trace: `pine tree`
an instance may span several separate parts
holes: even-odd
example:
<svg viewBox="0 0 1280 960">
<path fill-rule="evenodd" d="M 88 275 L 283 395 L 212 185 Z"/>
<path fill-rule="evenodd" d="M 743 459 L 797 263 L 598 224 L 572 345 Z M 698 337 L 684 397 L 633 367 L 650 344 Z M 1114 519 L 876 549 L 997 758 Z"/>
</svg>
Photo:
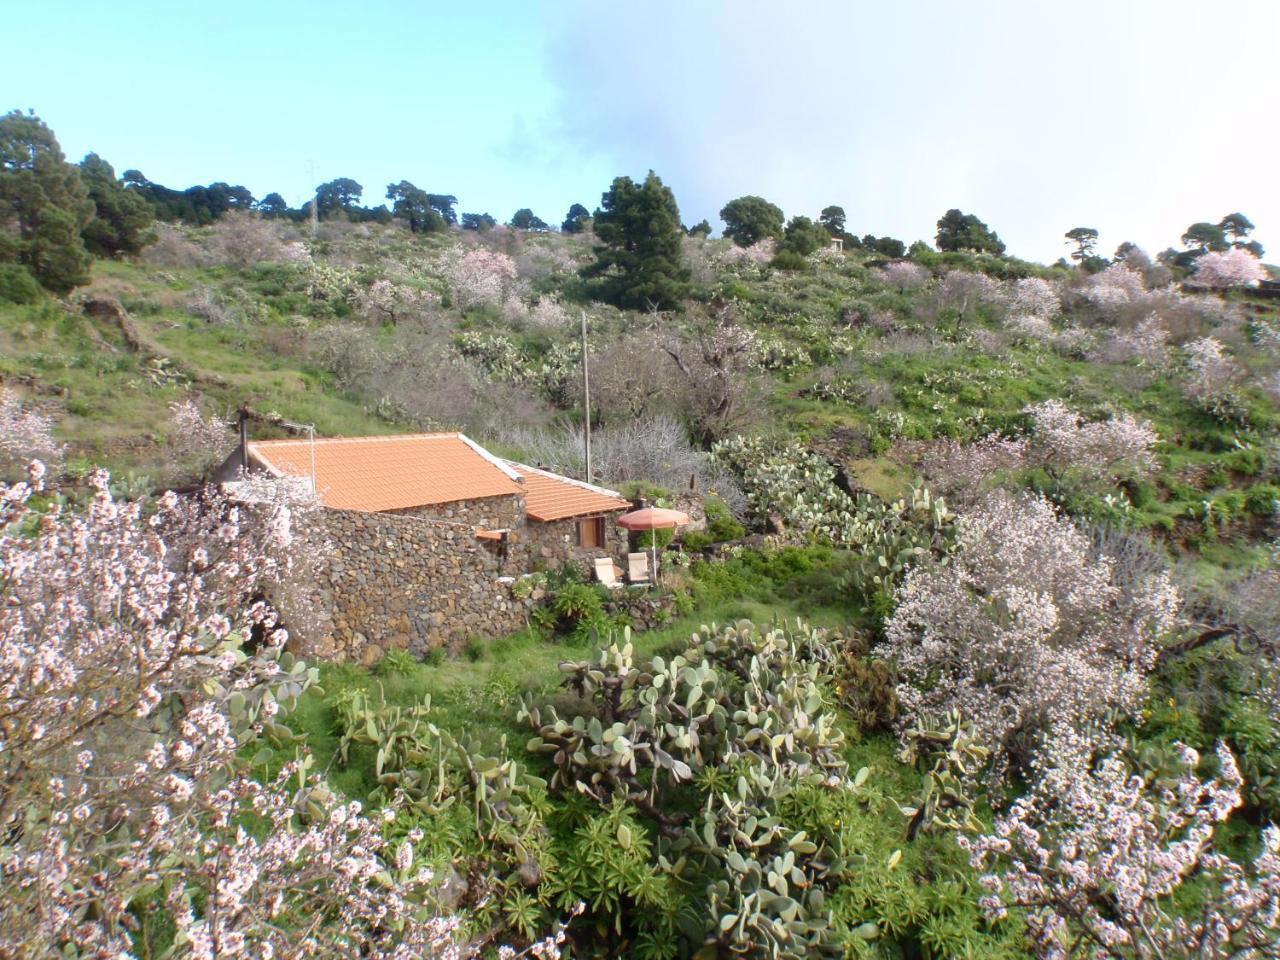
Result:
<svg viewBox="0 0 1280 960">
<path fill-rule="evenodd" d="M 625 176 L 615 179 L 594 216 L 594 230 L 600 242 L 595 248 L 596 262 L 583 269 L 583 276 L 598 279 L 601 296 L 621 307 L 671 309 L 687 294 L 690 271 L 683 262 L 682 247 L 683 230 L 678 207 L 673 193 L 651 170 L 642 185 Z"/>
</svg>

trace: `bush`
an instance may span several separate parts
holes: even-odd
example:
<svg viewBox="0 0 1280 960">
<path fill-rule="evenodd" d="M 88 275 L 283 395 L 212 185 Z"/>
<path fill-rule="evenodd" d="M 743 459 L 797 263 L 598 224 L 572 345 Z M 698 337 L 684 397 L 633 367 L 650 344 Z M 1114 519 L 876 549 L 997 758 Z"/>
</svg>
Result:
<svg viewBox="0 0 1280 960">
<path fill-rule="evenodd" d="M 1012 767 L 1025 770 L 1046 739 L 1104 730 L 1112 718 L 1136 713 L 1146 692 L 1145 677 L 1154 665 L 1160 638 L 1172 628 L 1181 602 L 1176 589 L 1164 571 L 1120 583 L 1115 563 L 1045 500 L 994 495 L 961 520 L 960 544 L 947 565 L 919 566 L 908 574 L 898 593 L 898 607 L 887 624 L 881 652 L 900 672 L 899 694 L 905 713 L 938 721 L 955 708 L 974 724 L 975 732 L 992 751 L 996 779 Z"/>
<path fill-rule="evenodd" d="M 658 529 L 640 532 L 636 537 L 635 543 L 638 550 L 645 550 L 656 549 L 660 551 L 670 545 L 674 538 L 675 532 L 673 528 Z"/>
<path fill-rule="evenodd" d="M 1247 512 L 1255 516 L 1264 517 L 1274 516 L 1280 509 L 1280 487 L 1270 484 L 1258 484 L 1248 489 L 1245 493 L 1244 507 Z"/>
<path fill-rule="evenodd" d="M 0 301 L 18 304 L 29 304 L 37 302 L 42 295 L 39 285 L 27 270 L 17 264 L 0 264 Z"/>
<path fill-rule="evenodd" d="M 809 263 L 802 254 L 789 249 L 781 249 L 775 255 L 772 261 L 772 265 L 779 269 L 793 271 L 802 271 L 808 269 Z"/>
</svg>

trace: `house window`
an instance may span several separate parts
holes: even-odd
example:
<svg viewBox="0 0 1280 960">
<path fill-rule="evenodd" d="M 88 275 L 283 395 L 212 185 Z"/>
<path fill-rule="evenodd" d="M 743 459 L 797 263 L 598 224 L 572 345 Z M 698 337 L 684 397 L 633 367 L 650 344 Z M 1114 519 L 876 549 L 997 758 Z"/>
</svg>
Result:
<svg viewBox="0 0 1280 960">
<path fill-rule="evenodd" d="M 603 516 L 579 520 L 577 525 L 578 535 L 578 547 L 586 549 L 598 549 L 604 546 L 605 538 L 605 521 Z"/>
</svg>

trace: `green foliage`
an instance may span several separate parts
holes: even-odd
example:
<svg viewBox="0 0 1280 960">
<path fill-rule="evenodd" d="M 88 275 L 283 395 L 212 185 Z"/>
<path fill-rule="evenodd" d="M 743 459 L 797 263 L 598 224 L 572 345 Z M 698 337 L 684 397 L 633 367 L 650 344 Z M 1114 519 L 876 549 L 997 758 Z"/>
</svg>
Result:
<svg viewBox="0 0 1280 960">
<path fill-rule="evenodd" d="M 772 260 L 772 264 L 779 269 L 793 271 L 804 270 L 808 267 L 808 263 L 803 255 L 792 249 L 779 249 Z"/>
<path fill-rule="evenodd" d="M 33 113 L 24 114 L 15 110 L 0 118 L 0 237 L 0 257 L 23 265 L 44 288 L 56 293 L 66 293 L 89 280 L 90 257 L 80 235 L 93 216 L 94 205 L 76 167 L 66 162 L 53 132 Z"/>
<path fill-rule="evenodd" d="M 660 551 L 670 545 L 674 538 L 676 531 L 672 528 L 660 528 L 652 530 L 641 531 L 635 539 L 637 549 L 644 550 L 656 549 Z"/>
<path fill-rule="evenodd" d="M 314 201 L 317 208 L 317 214 L 320 219 L 330 219 L 336 216 L 345 216 L 353 209 L 363 193 L 363 186 L 351 178 L 342 177 L 322 184 L 316 188 Z M 395 199 L 389 195 L 387 199 Z"/>
<path fill-rule="evenodd" d="M 673 309 L 687 293 L 690 271 L 683 261 L 682 230 L 679 210 L 673 193 L 651 170 L 641 185 L 627 177 L 618 177 L 602 198 L 602 206 L 594 218 L 595 233 L 600 243 L 595 247 L 596 261 L 582 271 L 583 276 L 596 279 L 603 298 L 621 307 L 643 309 Z"/>
<path fill-rule="evenodd" d="M 835 648 L 833 691 L 840 706 L 864 732 L 884 730 L 899 716 L 899 706 L 896 691 L 896 678 L 891 664 L 871 654 L 869 641 L 865 634 L 849 632 Z"/>
<path fill-rule="evenodd" d="M 1208 752 L 1221 739 L 1229 745 L 1240 764 L 1245 783 L 1245 798 L 1250 807 L 1272 821 L 1280 818 L 1280 725 L 1264 699 L 1273 694 L 1276 681 L 1275 667 L 1267 667 L 1265 657 L 1248 645 L 1237 647 L 1229 636 L 1176 656 L 1163 658 L 1155 675 L 1139 742 L 1136 738 L 1131 748 L 1135 759 L 1144 769 L 1154 769 L 1178 741 Z"/>
<path fill-rule="evenodd" d="M 29 272 L 23 267 L 17 264 L 0 263 L 0 301 L 16 304 L 35 304 L 42 296 L 40 288 Z"/>
<path fill-rule="evenodd" d="M 707 525 L 703 531 L 690 531 L 682 534 L 682 544 L 686 550 L 698 550 L 711 545 L 740 539 L 746 535 L 746 530 L 732 515 L 727 506 L 718 497 L 710 496 L 704 501 L 704 511 Z"/>
<path fill-rule="evenodd" d="M 389 184 L 386 193 L 386 199 L 393 201 L 392 213 L 394 217 L 404 219 L 413 233 L 431 233 L 445 230 L 448 224 L 432 204 L 432 196 L 412 183 L 403 180 L 396 184 Z"/>
<path fill-rule="evenodd" d="M 989 750 L 972 737 L 970 727 L 956 710 L 950 710 L 942 720 L 923 718 L 905 730 L 901 761 L 926 771 L 922 791 L 914 806 L 903 808 L 902 813 L 910 818 L 906 838 L 913 841 L 922 833 L 937 829 L 956 831 L 972 831 L 980 829 L 982 825 L 975 815 L 976 795 L 976 777 L 989 760 Z"/>
<path fill-rule="evenodd" d="M 710 223 L 705 218 L 696 224 L 688 228 L 686 232 L 688 236 L 703 239 L 709 237 L 712 230 Z"/>
<path fill-rule="evenodd" d="M 774 204 L 757 196 L 744 196 L 730 201 L 721 210 L 719 216 L 725 224 L 724 235 L 740 247 L 749 247 L 766 238 L 779 238 L 783 235 L 784 217 L 782 210 Z"/>
<path fill-rule="evenodd" d="M 154 221 L 154 211 L 144 198 L 134 191 L 126 190 L 122 181 L 118 181 L 111 165 L 94 153 L 89 153 L 80 164 L 80 174 L 96 212 L 82 232 L 83 241 L 90 252 L 103 257 L 114 257 L 122 254 L 135 255 L 156 238 L 151 228 Z"/>
<path fill-rule="evenodd" d="M 518 229 L 539 232 L 548 230 L 548 224 L 537 216 L 528 208 L 521 208 L 515 212 L 509 224 L 513 228 Z"/>
<path fill-rule="evenodd" d="M 381 677 L 389 677 L 396 676 L 403 677 L 412 676 L 417 668 L 417 662 L 408 651 L 401 649 L 392 649 L 386 653 L 374 668 L 375 674 Z"/>
<path fill-rule="evenodd" d="M 1003 254 L 1005 246 L 996 233 L 973 214 L 965 214 L 954 208 L 947 211 L 937 223 L 936 243 L 939 250 L 943 252 L 969 250 L 981 253 Z"/>
<path fill-rule="evenodd" d="M 562 224 L 561 229 L 563 233 L 572 234 L 581 233 L 585 228 L 585 224 L 591 217 L 590 211 L 582 204 L 574 203 L 570 208 Z"/>
<path fill-rule="evenodd" d="M 793 253 L 803 258 L 828 245 L 830 234 L 822 225 L 814 223 L 810 218 L 803 216 L 795 216 L 787 224 L 781 246 L 781 251 Z"/>
<path fill-rule="evenodd" d="M 923 489 L 914 489 L 909 503 L 905 498 L 890 504 L 868 494 L 850 495 L 835 484 L 835 468 L 825 459 L 794 442 L 781 443 L 740 437 L 714 445 L 712 453 L 716 460 L 738 475 L 754 516 L 788 533 L 813 541 L 830 543 L 854 549 L 859 557 L 849 571 L 848 588 L 871 606 L 879 617 L 889 612 L 893 590 L 908 567 L 926 555 L 943 556 L 954 535 L 952 518 L 943 501 Z"/>
</svg>

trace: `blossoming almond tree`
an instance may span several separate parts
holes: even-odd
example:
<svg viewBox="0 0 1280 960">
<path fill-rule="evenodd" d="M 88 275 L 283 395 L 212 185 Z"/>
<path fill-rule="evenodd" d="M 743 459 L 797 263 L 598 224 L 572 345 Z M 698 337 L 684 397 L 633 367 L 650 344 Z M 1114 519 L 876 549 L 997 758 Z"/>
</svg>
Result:
<svg viewBox="0 0 1280 960">
<path fill-rule="evenodd" d="M 53 423 L 49 418 L 25 408 L 18 393 L 4 387 L 0 392 L 0 473 L 17 468 L 20 476 L 22 466 L 33 456 L 47 461 L 61 456 L 62 446 L 52 437 Z"/>
<path fill-rule="evenodd" d="M 1126 413 L 1105 421 L 1089 422 L 1059 400 L 1049 400 L 1029 407 L 1024 412 L 1031 416 L 1033 453 L 1051 470 L 1083 469 L 1113 475 L 1126 470 L 1142 471 L 1152 467 L 1152 448 L 1159 438 L 1149 424 L 1138 421 Z"/>
<path fill-rule="evenodd" d="M 1072 762 L 1059 765 L 997 822 L 993 833 L 973 839 L 959 838 L 989 892 L 982 905 L 992 919 L 1015 913 L 1023 918 L 1036 955 L 1051 960 L 1074 958 L 1196 958 L 1200 960 L 1238 960 L 1280 956 L 1280 830 L 1271 825 L 1262 834 L 1260 850 L 1248 868 L 1232 860 L 1214 846 L 1216 828 L 1240 805 L 1242 780 L 1234 758 L 1226 746 L 1218 746 L 1218 777 L 1202 782 L 1195 773 L 1200 757 L 1192 748 L 1181 748 L 1181 772 L 1173 781 L 1153 781 L 1133 773 L 1117 756 L 1108 757 L 1095 768 Z"/>
<path fill-rule="evenodd" d="M 228 421 L 216 415 L 204 416 L 195 401 L 189 398 L 170 404 L 170 416 L 168 424 L 168 449 L 171 454 L 182 466 L 203 474 L 226 457 L 234 442 L 232 427 Z"/>
<path fill-rule="evenodd" d="M 424 904 L 430 873 L 414 870 L 411 848 L 387 850 L 377 825 L 321 784 L 307 784 L 305 754 L 268 783 L 252 779 L 241 758 L 244 748 L 263 736 L 287 744 L 290 735 L 275 718 L 309 684 L 312 674 L 282 650 L 284 633 L 252 593 L 288 572 L 294 510 L 287 501 L 261 498 L 249 509 L 209 496 L 200 501 L 167 495 L 151 511 L 111 499 L 103 471 L 91 477 L 94 495 L 83 512 L 37 511 L 29 499 L 44 477 L 36 462 L 27 483 L 0 487 L 0 836 L 0 877 L 0 956 L 126 957 L 151 952 L 156 927 L 170 927 L 174 957 L 449 956 L 456 921 L 432 916 Z M 255 626 L 266 634 L 259 651 L 246 654 L 242 643 Z"/>
<path fill-rule="evenodd" d="M 446 270 L 446 278 L 450 286 L 453 305 L 464 310 L 474 307 L 496 307 L 502 303 L 505 295 L 517 281 L 518 273 L 515 261 L 510 257 L 499 252 L 483 248 L 475 248 L 451 261 Z"/>
<path fill-rule="evenodd" d="M 1194 286 L 1217 290 L 1256 286 L 1268 277 L 1267 271 L 1259 259 L 1247 250 L 1234 247 L 1224 252 L 1210 251 L 1197 258 L 1191 282 Z"/>
<path fill-rule="evenodd" d="M 953 709 L 972 722 L 976 738 L 993 752 L 993 783 L 1012 767 L 1025 769 L 1046 741 L 1059 731 L 1104 730 L 1111 718 L 1135 712 L 1146 693 L 1145 677 L 1155 663 L 1158 638 L 1174 626 L 1180 596 L 1167 575 L 1159 572 L 1123 589 L 1117 582 L 1111 559 L 1092 550 L 1089 539 L 1042 499 L 994 494 L 961 519 L 960 544 L 946 566 L 920 566 L 911 571 L 899 591 L 897 608 L 888 622 L 882 652 L 899 671 L 898 693 L 905 717 L 941 719 Z"/>
</svg>

